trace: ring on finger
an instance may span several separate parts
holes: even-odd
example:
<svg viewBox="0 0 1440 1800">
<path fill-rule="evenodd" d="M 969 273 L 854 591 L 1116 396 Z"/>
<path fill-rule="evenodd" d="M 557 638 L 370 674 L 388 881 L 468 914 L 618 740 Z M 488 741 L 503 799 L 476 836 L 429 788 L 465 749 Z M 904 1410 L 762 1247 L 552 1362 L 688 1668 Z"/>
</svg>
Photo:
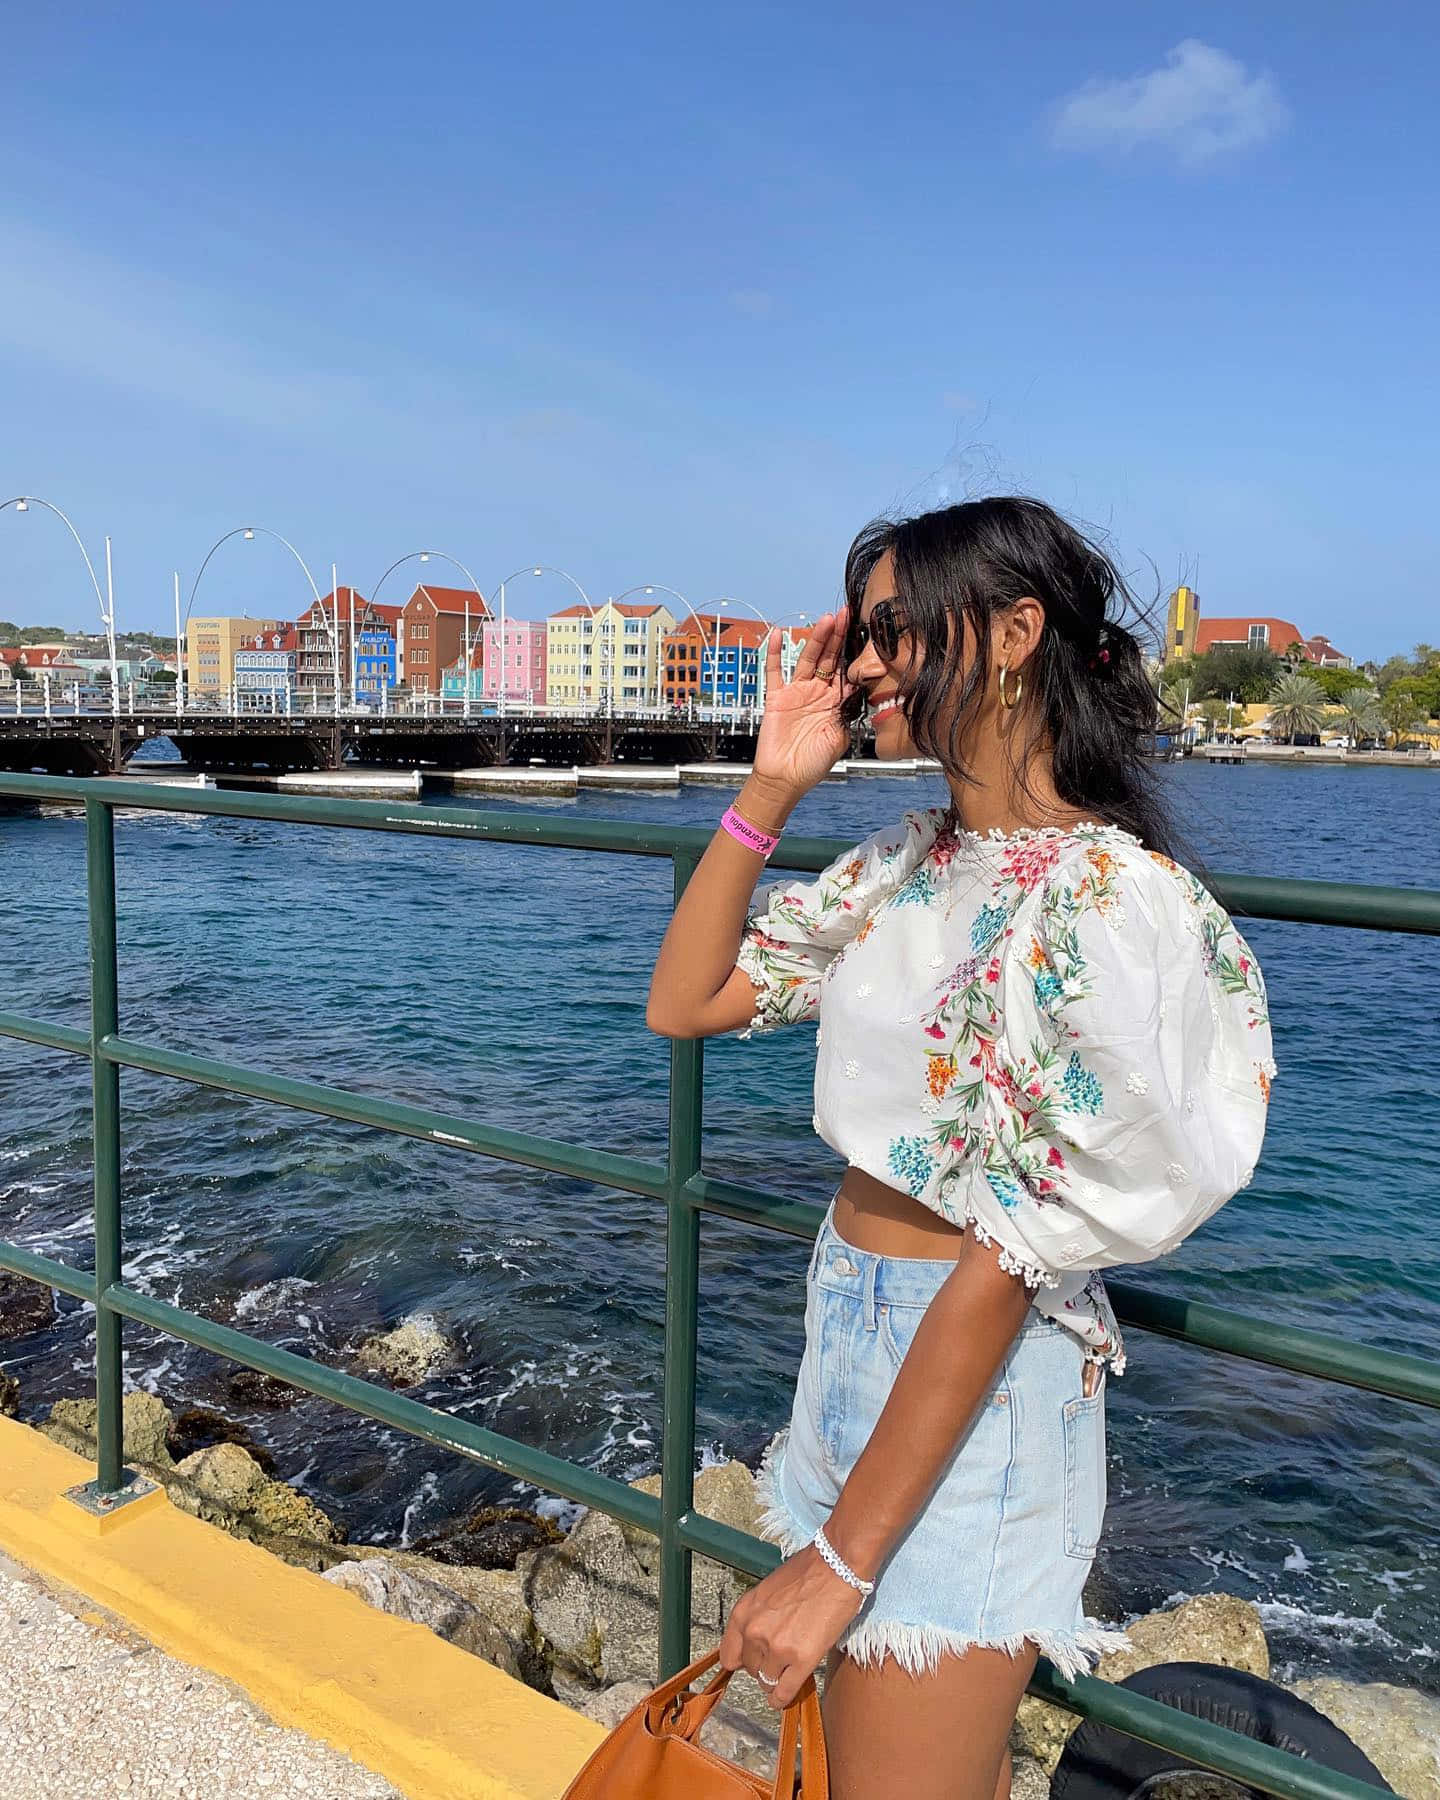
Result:
<svg viewBox="0 0 1440 1800">
<path fill-rule="evenodd" d="M 781 1678 L 768 1676 L 761 1671 L 756 1671 L 756 1679 L 764 1686 L 768 1689 L 773 1689 L 779 1686 Z"/>
</svg>

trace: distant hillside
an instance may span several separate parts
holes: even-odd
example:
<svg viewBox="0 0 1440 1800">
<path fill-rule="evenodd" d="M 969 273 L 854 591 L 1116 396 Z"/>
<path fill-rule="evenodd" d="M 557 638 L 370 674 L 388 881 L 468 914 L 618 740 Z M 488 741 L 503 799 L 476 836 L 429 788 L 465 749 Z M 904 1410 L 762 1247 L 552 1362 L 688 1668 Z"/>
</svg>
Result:
<svg viewBox="0 0 1440 1800">
<path fill-rule="evenodd" d="M 67 632 L 57 625 L 21 626 L 7 620 L 0 620 L 0 648 L 17 648 L 36 643 L 65 643 L 78 655 L 104 655 L 108 651 L 104 634 Z M 175 639 L 146 632 L 131 632 L 116 635 L 117 655 L 130 657 L 150 652 L 160 656 L 174 657 Z"/>
</svg>

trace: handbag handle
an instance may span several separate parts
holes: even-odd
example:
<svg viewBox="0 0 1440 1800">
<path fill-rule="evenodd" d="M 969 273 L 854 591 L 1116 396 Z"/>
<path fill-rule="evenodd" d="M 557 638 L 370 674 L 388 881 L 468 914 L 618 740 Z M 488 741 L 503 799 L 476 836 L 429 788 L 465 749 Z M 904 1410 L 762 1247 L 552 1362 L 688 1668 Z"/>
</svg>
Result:
<svg viewBox="0 0 1440 1800">
<path fill-rule="evenodd" d="M 773 1800 L 793 1800 L 796 1744 L 802 1752 L 801 1800 L 829 1800 L 828 1766 L 819 1700 L 813 1675 L 783 1713 Z M 653 1691 L 646 1708 L 647 1724 L 654 1733 L 694 1739 L 723 1695 L 735 1672 L 720 1669 L 698 1694 L 686 1693 L 691 1683 L 719 1664 L 718 1651 L 711 1651 Z"/>
</svg>

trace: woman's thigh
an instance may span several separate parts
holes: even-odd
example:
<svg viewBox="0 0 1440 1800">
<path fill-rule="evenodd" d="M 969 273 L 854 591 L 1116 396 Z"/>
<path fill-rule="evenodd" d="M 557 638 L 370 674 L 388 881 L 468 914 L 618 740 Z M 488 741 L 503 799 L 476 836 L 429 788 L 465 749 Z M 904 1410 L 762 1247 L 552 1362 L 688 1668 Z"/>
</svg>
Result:
<svg viewBox="0 0 1440 1800">
<path fill-rule="evenodd" d="M 932 1673 L 911 1676 L 892 1657 L 868 1668 L 837 1652 L 825 1685 L 824 1718 L 833 1800 L 993 1800 L 1011 1726 L 1038 1657 L 1035 1647 L 1027 1644 L 1019 1656 L 978 1646 L 958 1655 L 943 1656 Z"/>
</svg>

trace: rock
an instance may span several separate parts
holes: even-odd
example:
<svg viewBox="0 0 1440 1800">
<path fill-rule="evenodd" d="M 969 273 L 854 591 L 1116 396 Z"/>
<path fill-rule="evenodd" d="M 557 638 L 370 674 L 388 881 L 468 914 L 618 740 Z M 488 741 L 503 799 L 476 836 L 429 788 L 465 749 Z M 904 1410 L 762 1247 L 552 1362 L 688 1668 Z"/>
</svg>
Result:
<svg viewBox="0 0 1440 1800">
<path fill-rule="evenodd" d="M 402 1387 L 415 1385 L 446 1366 L 453 1356 L 452 1346 L 432 1314 L 418 1314 L 406 1319 L 391 1331 L 373 1336 L 362 1343 L 355 1354 L 355 1361 L 362 1369 L 383 1374 L 395 1385 Z"/>
<path fill-rule="evenodd" d="M 1206 1593 L 1193 1596 L 1174 1609 L 1150 1614 L 1125 1628 L 1135 1649 L 1110 1653 L 1100 1659 L 1096 1672 L 1104 1679 L 1119 1682 L 1142 1668 L 1175 1661 L 1200 1661 L 1243 1670 L 1268 1679 L 1271 1661 L 1257 1609 L 1247 1601 L 1226 1593 Z"/>
<path fill-rule="evenodd" d="M 1099 1678 L 1117 1682 L 1145 1667 L 1176 1661 L 1200 1661 L 1240 1669 L 1269 1678 L 1269 1654 L 1257 1610 L 1249 1602 L 1221 1592 L 1192 1596 L 1175 1609 L 1151 1613 L 1125 1628 L 1135 1648 L 1101 1656 L 1095 1671 Z M 1052 1775 L 1066 1740 L 1080 1722 L 1077 1716 L 1027 1694 L 1021 1700 L 1009 1741 L 1013 1753 L 1038 1762 Z"/>
<path fill-rule="evenodd" d="M 633 1554 L 616 1521 L 592 1509 L 561 1544 L 522 1554 L 517 1564 L 525 1599 L 538 1630 L 553 1647 L 556 1659 L 583 1680 L 605 1685 L 634 1678 L 653 1685 L 658 1667 L 658 1613 L 653 1586 Z"/>
<path fill-rule="evenodd" d="M 578 1709 L 608 1730 L 613 1730 L 652 1690 L 652 1684 L 642 1680 L 627 1680 L 602 1689 Z"/>
<path fill-rule="evenodd" d="M 177 1465 L 176 1474 L 192 1485 L 199 1496 L 213 1506 L 235 1514 L 248 1513 L 266 1483 L 265 1473 L 246 1449 L 234 1443 L 223 1443 L 192 1452 Z"/>
<path fill-rule="evenodd" d="M 235 1443 L 223 1443 L 191 1453 L 170 1475 L 171 1498 L 180 1507 L 237 1535 L 254 1540 L 287 1561 L 322 1570 L 329 1560 L 319 1549 L 343 1540 L 343 1532 L 313 1501 L 285 1483 L 268 1477 L 248 1450 Z"/>
<path fill-rule="evenodd" d="M 57 1317 L 54 1294 L 49 1288 L 8 1272 L 0 1271 L 0 1343 L 49 1327 Z"/>
<path fill-rule="evenodd" d="M 562 1534 L 552 1521 L 522 1507 L 488 1507 L 479 1509 L 458 1526 L 451 1526 L 416 1541 L 414 1551 L 441 1563 L 485 1569 L 514 1569 L 518 1557 L 525 1552 L 562 1541 Z"/>
<path fill-rule="evenodd" d="M 242 1369 L 231 1375 L 227 1384 L 228 1397 L 239 1404 L 274 1410 L 289 1407 L 302 1397 L 301 1391 L 275 1377 L 254 1370 Z"/>
<path fill-rule="evenodd" d="M 181 1411 L 172 1427 L 167 1446 L 177 1464 L 194 1451 L 223 1443 L 233 1443 L 245 1449 L 266 1475 L 273 1475 L 275 1467 L 274 1457 L 267 1448 L 255 1442 L 246 1427 L 208 1408 L 194 1407 Z"/>
<path fill-rule="evenodd" d="M 1012 1754 L 1011 1800 L 1049 1800 L 1051 1789 L 1050 1775 L 1040 1763 L 1028 1757 Z"/>
<path fill-rule="evenodd" d="M 1440 1800 L 1440 1698 L 1385 1683 L 1350 1683 L 1331 1676 L 1301 1680 L 1291 1684 L 1294 1692 L 1334 1722 L 1367 1755 L 1398 1794 L 1409 1800 Z"/>
<path fill-rule="evenodd" d="M 732 1460 L 698 1471 L 694 1481 L 694 1503 L 696 1512 L 740 1531 L 759 1535 L 759 1513 L 753 1473 L 742 1463 Z M 722 1630 L 734 1601 L 752 1584 L 749 1578 L 703 1557 L 694 1557 L 692 1569 L 692 1602 L 695 1625 L 718 1633 Z M 647 1574 L 659 1580 L 659 1539 L 633 1526 L 620 1526 L 635 1557 Z M 658 1497 L 661 1479 L 657 1473 L 631 1483 L 636 1489 Z"/>
<path fill-rule="evenodd" d="M 123 1396 L 122 1453 L 126 1463 L 144 1465 L 148 1470 L 168 1473 L 174 1466 L 167 1443 L 174 1422 L 169 1411 L 155 1395 L 137 1391 Z M 96 1455 L 96 1402 L 92 1400 L 57 1400 L 40 1431 L 57 1443 L 92 1461 Z"/>
<path fill-rule="evenodd" d="M 343 1531 L 318 1505 L 294 1488 L 279 1480 L 267 1480 L 252 1503 L 251 1516 L 258 1536 L 298 1540 L 307 1543 L 333 1543 L 343 1540 Z"/>
<path fill-rule="evenodd" d="M 0 1371 L 0 1417 L 14 1417 L 18 1415 L 19 1395 L 20 1391 L 18 1379 Z"/>
<path fill-rule="evenodd" d="M 422 1579 L 384 1557 L 340 1564 L 327 1571 L 323 1578 L 360 1595 L 367 1603 L 387 1613 L 425 1626 L 440 1636 L 518 1678 L 523 1678 L 525 1658 L 522 1646 L 517 1645 L 491 1621 L 449 1589 Z"/>
</svg>

